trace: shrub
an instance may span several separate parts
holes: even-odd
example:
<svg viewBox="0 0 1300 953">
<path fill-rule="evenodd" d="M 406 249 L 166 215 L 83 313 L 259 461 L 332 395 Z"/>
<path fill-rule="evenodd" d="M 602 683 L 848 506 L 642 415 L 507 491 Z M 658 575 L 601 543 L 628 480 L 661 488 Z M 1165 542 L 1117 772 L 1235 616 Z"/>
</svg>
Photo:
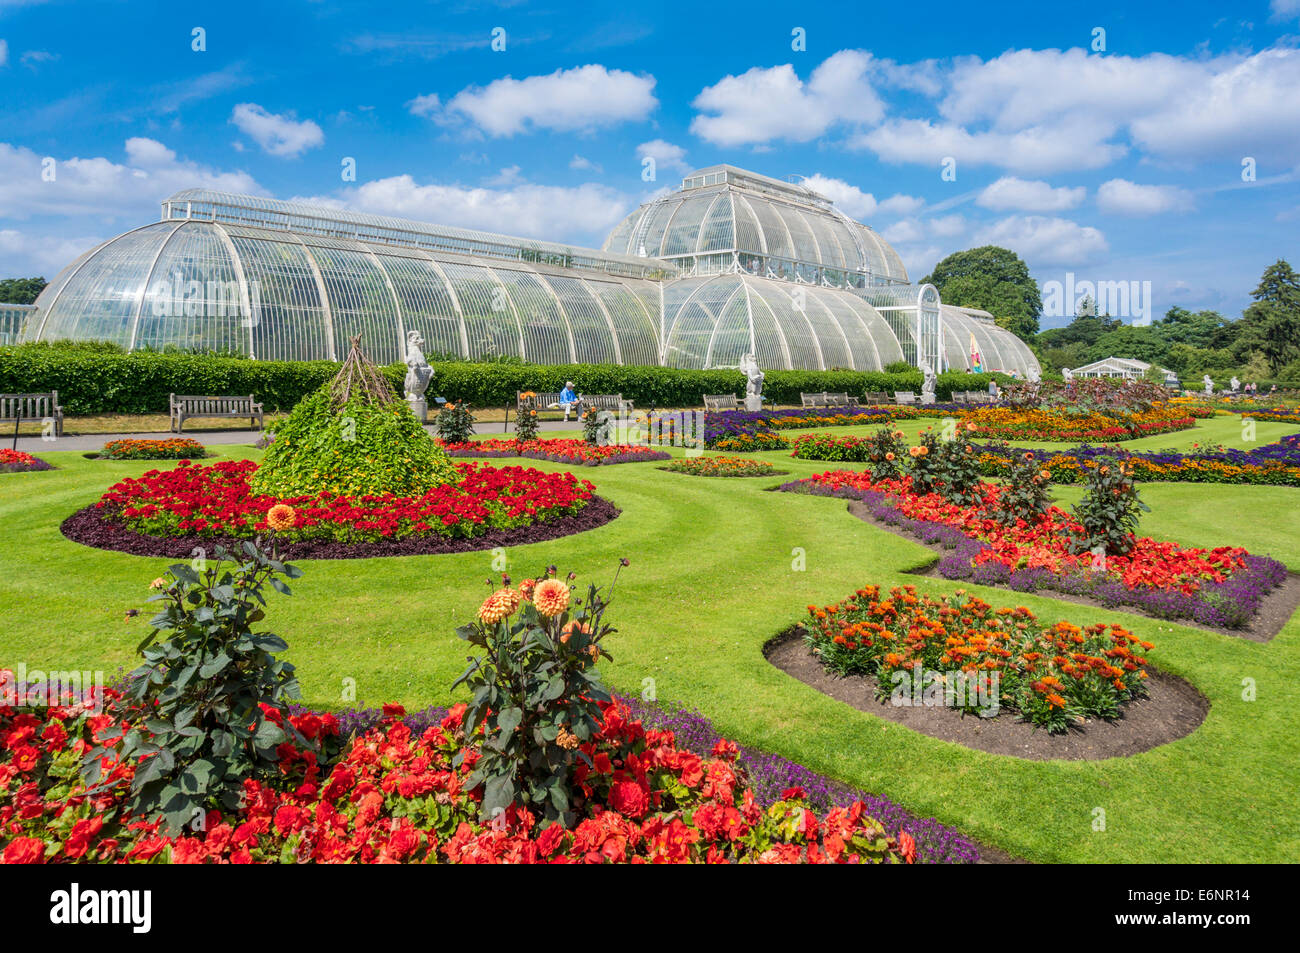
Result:
<svg viewBox="0 0 1300 953">
<path fill-rule="evenodd" d="M 475 432 L 475 422 L 467 400 L 446 403 L 436 416 L 434 422 L 435 430 L 441 440 L 447 443 L 466 443 Z"/>
<path fill-rule="evenodd" d="M 1047 514 L 1052 499 L 1048 492 L 1051 485 L 1052 474 L 1045 464 L 1038 461 L 1033 453 L 1025 452 L 1018 457 L 1011 459 L 1005 486 L 998 498 L 995 511 L 1000 522 L 1009 526 L 1016 526 L 1018 520 L 1028 524 L 1034 524 Z"/>
<path fill-rule="evenodd" d="M 600 446 L 608 443 L 611 439 L 611 432 L 613 425 L 612 417 L 608 412 L 604 412 L 592 407 L 583 412 L 581 419 L 583 438 L 586 443 L 593 446 Z"/>
<path fill-rule="evenodd" d="M 521 441 L 531 441 L 537 439 L 538 433 L 538 417 L 535 409 L 529 407 L 517 412 L 515 437 Z M 532 392 L 524 392 L 523 397 L 530 398 L 536 395 Z"/>
<path fill-rule="evenodd" d="M 124 807 L 133 814 L 152 819 L 161 817 L 172 834 L 210 810 L 239 808 L 245 778 L 274 779 L 278 773 L 277 747 L 286 741 L 306 742 L 293 728 L 285 729 L 286 700 L 300 697 L 294 667 L 273 655 L 288 648 L 277 634 L 253 631 L 264 615 L 266 585 L 288 596 L 290 590 L 283 580 L 300 577 L 298 568 L 280 562 L 254 542 L 246 542 L 242 558 L 218 548 L 206 567 L 196 571 L 190 564 L 176 563 L 150 587 L 159 591 L 148 600 L 163 604 L 149 624 L 153 630 L 138 646 L 145 663 L 129 675 L 129 702 L 122 724 L 85 757 L 84 780 L 92 786 L 101 782 L 102 759 L 106 756 L 135 764 L 135 772 Z"/>
<path fill-rule="evenodd" d="M 603 621 L 608 602 L 594 584 L 588 587 L 586 599 L 573 602 L 569 583 L 556 578 L 552 567 L 539 581 L 527 580 L 517 589 L 499 587 L 484 601 L 474 622 L 456 629 L 458 636 L 483 650 L 453 687 L 464 683 L 473 694 L 464 715 L 467 734 L 481 727 L 484 735 L 482 754 L 465 786 L 484 785 L 482 816 L 491 819 L 512 805 L 569 826 L 574 818 L 573 770 L 578 763 L 591 763 L 578 749 L 600 732 L 601 703 L 611 701 L 594 666 L 602 656 L 611 658 L 600 644 L 614 629 Z"/>
<path fill-rule="evenodd" d="M 1142 502 L 1132 477 L 1132 466 L 1129 462 L 1100 457 L 1089 468 L 1087 474 L 1087 493 L 1072 509 L 1082 529 L 1071 541 L 1071 551 L 1078 554 L 1087 551 L 1101 552 L 1110 555 L 1125 555 L 1132 549 L 1141 511 L 1149 511 L 1149 507 Z"/>
<path fill-rule="evenodd" d="M 930 430 L 921 434 L 919 443 L 908 449 L 909 459 L 906 470 L 911 479 L 912 490 L 919 495 L 939 492 L 940 472 L 944 465 L 940 459 L 942 449 L 941 442 L 936 434 Z"/>
<path fill-rule="evenodd" d="M 950 502 L 963 507 L 978 503 L 982 498 L 980 457 L 972 444 L 968 443 L 963 432 L 960 428 L 954 438 L 922 444 L 930 448 L 930 453 L 924 455 L 922 465 L 936 490 Z"/>
</svg>

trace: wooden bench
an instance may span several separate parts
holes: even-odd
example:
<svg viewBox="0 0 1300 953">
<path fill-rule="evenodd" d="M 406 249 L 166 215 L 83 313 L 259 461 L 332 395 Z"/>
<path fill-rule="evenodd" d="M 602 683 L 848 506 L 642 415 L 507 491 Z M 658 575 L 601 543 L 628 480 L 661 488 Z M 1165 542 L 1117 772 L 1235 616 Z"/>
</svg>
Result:
<svg viewBox="0 0 1300 953">
<path fill-rule="evenodd" d="M 724 411 L 739 410 L 740 406 L 739 399 L 733 394 L 725 395 L 703 395 L 703 400 L 706 411 Z"/>
<path fill-rule="evenodd" d="M 894 402 L 899 405 L 911 405 L 917 403 L 917 398 L 914 392 L 906 391 L 894 391 Z"/>
<path fill-rule="evenodd" d="M 630 412 L 633 408 L 633 401 L 624 399 L 620 393 L 613 395 L 577 395 L 577 400 L 569 406 L 571 411 L 580 418 L 582 412 L 589 408 L 619 412 Z M 526 392 L 517 392 L 516 418 L 521 411 L 535 411 L 539 413 L 549 410 L 563 410 L 560 406 L 560 394 L 556 392 Z M 525 393 L 533 396 L 524 397 Z"/>
<path fill-rule="evenodd" d="M 801 393 L 802 406 L 805 408 L 815 408 L 827 406 L 824 392 L 820 393 Z"/>
<path fill-rule="evenodd" d="M 184 420 L 192 418 L 249 418 L 251 427 L 255 424 L 260 429 L 264 429 L 263 405 L 254 401 L 254 395 L 237 396 L 183 395 L 170 394 L 171 431 L 182 433 Z"/>
<path fill-rule="evenodd" d="M 847 393 L 835 393 L 827 392 L 823 394 L 827 407 L 832 407 L 855 408 L 859 406 L 858 400 Z"/>
<path fill-rule="evenodd" d="M 54 423 L 56 436 L 63 436 L 63 410 L 58 403 L 57 390 L 46 393 L 0 394 L 0 422 L 40 421 L 51 419 Z"/>
<path fill-rule="evenodd" d="M 865 402 L 870 405 L 881 404 L 887 404 L 891 402 L 889 395 L 885 392 L 867 392 L 864 396 Z"/>
</svg>

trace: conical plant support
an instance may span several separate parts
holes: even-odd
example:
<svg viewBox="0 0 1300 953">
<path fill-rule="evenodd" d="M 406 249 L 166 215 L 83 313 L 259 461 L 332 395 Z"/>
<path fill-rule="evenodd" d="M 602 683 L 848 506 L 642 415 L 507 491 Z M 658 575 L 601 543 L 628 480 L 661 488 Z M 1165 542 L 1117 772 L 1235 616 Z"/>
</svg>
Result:
<svg viewBox="0 0 1300 953">
<path fill-rule="evenodd" d="M 332 406 L 337 409 L 345 405 L 355 396 L 361 396 L 367 403 L 388 404 L 396 399 L 396 394 L 382 373 L 360 348 L 360 335 L 352 336 L 350 350 L 340 370 L 330 384 L 330 397 Z"/>
</svg>

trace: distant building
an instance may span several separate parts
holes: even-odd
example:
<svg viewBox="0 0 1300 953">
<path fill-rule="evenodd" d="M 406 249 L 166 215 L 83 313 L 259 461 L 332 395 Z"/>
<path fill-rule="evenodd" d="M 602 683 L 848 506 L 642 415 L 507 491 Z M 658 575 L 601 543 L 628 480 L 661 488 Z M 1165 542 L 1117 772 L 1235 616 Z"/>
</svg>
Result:
<svg viewBox="0 0 1300 953">
<path fill-rule="evenodd" d="M 1132 379 L 1144 378 L 1153 365 L 1136 359 L 1114 357 L 1112 356 L 1071 370 L 1071 376 L 1076 378 L 1085 377 L 1106 377 Z M 1168 368 L 1160 368 L 1166 384 L 1178 385 L 1178 375 Z"/>
</svg>

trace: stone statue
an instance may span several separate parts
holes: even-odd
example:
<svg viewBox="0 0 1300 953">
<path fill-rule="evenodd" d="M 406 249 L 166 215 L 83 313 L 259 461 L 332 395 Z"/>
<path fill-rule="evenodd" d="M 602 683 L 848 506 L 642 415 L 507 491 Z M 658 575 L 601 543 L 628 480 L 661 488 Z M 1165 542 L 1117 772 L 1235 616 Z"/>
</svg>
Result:
<svg viewBox="0 0 1300 953">
<path fill-rule="evenodd" d="M 1073 371 L 1067 367 L 1062 367 L 1062 376 L 1065 381 L 1069 381 L 1073 379 Z"/>
<path fill-rule="evenodd" d="M 1240 381 L 1235 375 L 1230 379 L 1231 391 L 1235 393 L 1240 390 Z"/>
<path fill-rule="evenodd" d="M 424 395 L 434 373 L 426 360 L 422 350 L 424 340 L 418 331 L 412 330 L 407 333 L 407 351 L 405 362 L 408 368 L 404 383 L 405 397 L 414 414 L 421 423 L 427 422 L 428 409 Z"/>
<path fill-rule="evenodd" d="M 742 358 L 739 368 L 745 376 L 747 381 L 745 403 L 747 411 L 758 411 L 762 409 L 762 389 L 765 377 L 757 362 L 754 354 L 748 353 Z"/>
<path fill-rule="evenodd" d="M 1026 380 L 1030 383 L 1036 384 L 1041 382 L 1041 370 L 1036 366 L 1030 366 L 1026 371 Z"/>
<path fill-rule="evenodd" d="M 936 375 L 933 369 L 928 363 L 923 361 L 919 366 L 923 374 L 923 380 L 921 396 L 921 402 L 924 404 L 931 404 L 935 402 Z"/>
<path fill-rule="evenodd" d="M 1203 376 L 1204 393 L 1207 397 L 1212 396 L 1214 387 L 1211 377 L 1208 374 Z"/>
</svg>

